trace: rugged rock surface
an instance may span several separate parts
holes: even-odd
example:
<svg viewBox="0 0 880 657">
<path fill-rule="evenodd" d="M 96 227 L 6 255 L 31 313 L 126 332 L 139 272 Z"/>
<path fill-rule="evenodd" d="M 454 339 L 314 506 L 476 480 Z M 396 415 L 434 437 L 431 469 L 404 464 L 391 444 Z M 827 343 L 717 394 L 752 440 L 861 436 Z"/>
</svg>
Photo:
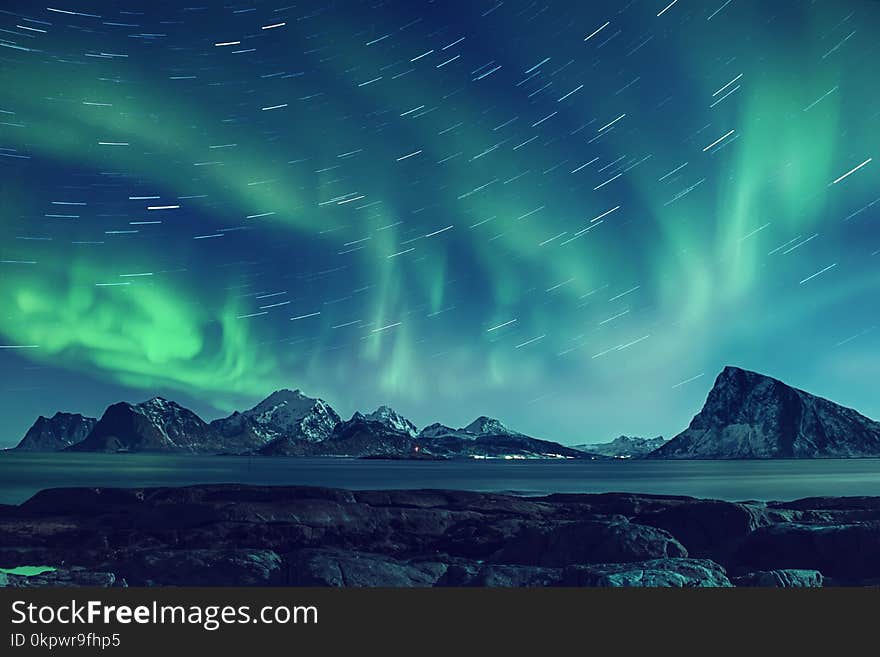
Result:
<svg viewBox="0 0 880 657">
<path fill-rule="evenodd" d="M 550 568 L 530 566 L 497 564 L 486 564 L 474 562 L 450 563 L 443 576 L 436 582 L 435 586 L 451 587 L 455 586 L 508 588 L 513 587 L 530 587 L 563 586 L 563 574 L 561 568 Z"/>
<path fill-rule="evenodd" d="M 611 587 L 669 587 L 682 588 L 705 587 L 732 587 L 724 569 L 718 564 L 708 560 L 673 558 L 627 563 L 621 563 L 568 566 L 563 573 L 562 584 L 570 586 Z"/>
<path fill-rule="evenodd" d="M 576 445 L 574 448 L 587 452 L 615 458 L 637 458 L 645 455 L 657 449 L 666 442 L 662 436 L 647 438 L 621 436 L 610 442 Z"/>
<path fill-rule="evenodd" d="M 288 558 L 289 570 L 289 584 L 295 586 L 366 587 L 433 587 L 447 571 L 447 565 L 440 562 L 408 562 L 381 555 L 352 551 L 322 550 L 304 550 L 293 554 Z"/>
<path fill-rule="evenodd" d="M 623 517 L 611 520 L 590 520 L 540 527 L 528 527 L 510 540 L 492 557 L 492 561 L 503 563 L 559 567 L 571 564 L 642 561 L 651 559 L 688 557 L 687 551 L 674 537 L 664 530 L 632 523 Z"/>
<path fill-rule="evenodd" d="M 860 457 L 880 457 L 880 423 L 865 417 L 853 410 L 789 386 L 773 378 L 734 367 L 726 367 L 718 377 L 700 413 L 695 416 L 686 430 L 650 454 L 649 458 L 694 459 L 795 458 Z"/>
<path fill-rule="evenodd" d="M 818 588 L 823 586 L 823 577 L 821 573 L 815 570 L 782 569 L 769 571 L 755 571 L 733 579 L 736 586 L 749 587 L 782 588 Z"/>
<path fill-rule="evenodd" d="M 664 529 L 681 540 L 687 546 L 692 556 L 716 555 L 727 546 L 735 545 L 759 527 L 770 524 L 766 511 L 758 506 L 746 504 L 712 500 L 696 500 L 686 504 L 671 505 L 663 509 L 638 516 L 637 521 Z"/>
<path fill-rule="evenodd" d="M 148 549 L 133 551 L 122 567 L 112 559 L 107 564 L 123 574 L 127 583 L 131 586 L 271 586 L 286 582 L 285 564 L 280 556 L 271 550 L 249 549 Z"/>
<path fill-rule="evenodd" d="M 749 569 L 768 570 L 789 568 L 817 570 L 826 576 L 842 582 L 848 582 L 880 576 L 880 521 L 861 521 L 836 524 L 823 524 L 796 522 L 784 523 L 761 528 L 747 536 L 735 555 L 736 562 Z"/>
<path fill-rule="evenodd" d="M 868 585 L 880 580 L 880 498 L 818 498 L 776 503 L 734 503 L 681 497 L 633 494 L 567 495 L 527 498 L 496 494 L 443 490 L 359 491 L 301 487 L 214 485 L 173 488 L 110 489 L 106 487 L 44 490 L 21 505 L 0 507 L 0 569 L 39 563 L 58 568 L 58 576 L 87 581 L 91 573 L 106 584 L 163 585 L 490 586 L 728 586 L 779 586 L 816 585 L 824 580 L 835 585 Z"/>
<path fill-rule="evenodd" d="M 58 451 L 80 442 L 89 434 L 97 422 L 97 419 L 77 414 L 59 412 L 50 418 L 39 416 L 15 449 L 26 451 Z"/>
</svg>

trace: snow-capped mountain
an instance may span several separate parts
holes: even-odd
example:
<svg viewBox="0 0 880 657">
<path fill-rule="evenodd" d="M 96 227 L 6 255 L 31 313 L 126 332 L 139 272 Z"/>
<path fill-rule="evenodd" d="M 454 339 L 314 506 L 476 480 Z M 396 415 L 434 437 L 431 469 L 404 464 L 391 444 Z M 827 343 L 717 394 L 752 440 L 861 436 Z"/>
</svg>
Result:
<svg viewBox="0 0 880 657">
<path fill-rule="evenodd" d="M 299 390 L 284 390 L 274 392 L 251 409 L 235 413 L 225 418 L 213 421 L 210 425 L 228 441 L 232 441 L 237 447 L 255 449 L 267 447 L 277 442 L 271 449 L 281 453 L 285 452 L 284 443 L 291 441 L 302 441 L 315 442 L 327 438 L 340 419 L 333 409 L 323 400 L 306 396 Z"/>
<path fill-rule="evenodd" d="M 880 456 L 880 423 L 864 416 L 853 410 L 795 388 L 775 379 L 753 372 L 734 367 L 726 367 L 717 378 L 701 411 L 695 416 L 686 430 L 650 454 L 650 458 L 689 459 L 809 458 L 857 457 Z"/>
<path fill-rule="evenodd" d="M 402 432 L 414 437 L 418 434 L 418 429 L 413 423 L 388 406 L 382 405 L 372 412 L 363 416 L 365 419 L 377 421 L 394 430 Z"/>
<path fill-rule="evenodd" d="M 80 442 L 86 437 L 98 421 L 96 418 L 86 417 L 80 414 L 58 412 L 50 418 L 39 416 L 15 449 L 27 451 L 58 451 Z"/>
<path fill-rule="evenodd" d="M 213 453 L 222 447 L 217 435 L 198 415 L 174 402 L 160 397 L 156 397 L 138 404 L 122 402 L 109 406 L 86 438 L 67 449 L 75 451 L 166 451 L 200 453 Z"/>
<path fill-rule="evenodd" d="M 300 442 L 320 442 L 330 437 L 340 418 L 331 406 L 323 400 L 306 396 L 298 389 L 293 391 L 287 390 L 277 391 L 251 409 L 240 414 L 245 424 L 265 441 L 260 451 L 265 454 L 287 454 L 292 452 L 291 445 Z"/>
</svg>

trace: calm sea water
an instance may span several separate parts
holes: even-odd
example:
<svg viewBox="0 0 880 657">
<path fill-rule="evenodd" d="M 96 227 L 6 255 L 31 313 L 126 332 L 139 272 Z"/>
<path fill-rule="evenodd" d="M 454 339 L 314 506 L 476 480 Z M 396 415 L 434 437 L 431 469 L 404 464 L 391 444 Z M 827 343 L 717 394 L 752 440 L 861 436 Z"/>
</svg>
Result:
<svg viewBox="0 0 880 657">
<path fill-rule="evenodd" d="M 527 495 L 567 492 L 634 492 L 683 495 L 730 500 L 788 500 L 811 496 L 852 495 L 880 495 L 880 459 L 792 461 L 468 461 L 382 461 L 332 458 L 292 458 L 185 456 L 132 454 L 31 454 L 7 451 L 0 453 L 0 504 L 19 504 L 43 488 L 85 486 L 119 487 L 142 486 L 171 486 L 204 483 L 296 484 L 355 489 L 403 489 L 438 488 L 504 492 Z"/>
</svg>

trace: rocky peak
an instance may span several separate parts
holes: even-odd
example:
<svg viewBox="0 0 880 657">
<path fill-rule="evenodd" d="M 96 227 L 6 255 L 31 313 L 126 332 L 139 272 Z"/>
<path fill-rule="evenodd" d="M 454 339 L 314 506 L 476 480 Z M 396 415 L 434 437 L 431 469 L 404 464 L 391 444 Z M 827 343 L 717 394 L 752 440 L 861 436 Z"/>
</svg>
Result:
<svg viewBox="0 0 880 657">
<path fill-rule="evenodd" d="M 77 414 L 57 412 L 50 418 L 39 416 L 35 422 L 18 444 L 17 449 L 28 451 L 58 451 L 80 442 L 87 436 L 97 422 L 97 418 L 87 417 Z"/>
<path fill-rule="evenodd" d="M 377 421 L 392 429 L 414 436 L 418 435 L 418 429 L 414 424 L 404 417 L 388 406 L 382 405 L 373 412 L 363 417 Z"/>
<path fill-rule="evenodd" d="M 880 456 L 880 423 L 865 417 L 851 409 L 790 386 L 776 379 L 736 367 L 725 367 L 716 380 L 701 411 L 695 416 L 686 430 L 651 454 L 661 458 L 790 458 Z"/>
<path fill-rule="evenodd" d="M 196 453 L 216 451 L 217 446 L 216 437 L 211 429 L 198 415 L 174 402 L 157 397 L 138 404 L 120 402 L 109 406 L 85 439 L 70 448 L 79 451 L 180 451 Z"/>
</svg>

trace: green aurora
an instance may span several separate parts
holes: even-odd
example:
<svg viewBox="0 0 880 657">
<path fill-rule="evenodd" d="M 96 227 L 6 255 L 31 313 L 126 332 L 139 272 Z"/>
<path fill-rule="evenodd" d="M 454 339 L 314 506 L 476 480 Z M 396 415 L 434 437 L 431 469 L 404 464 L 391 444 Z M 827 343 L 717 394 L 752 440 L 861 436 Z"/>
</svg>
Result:
<svg viewBox="0 0 880 657">
<path fill-rule="evenodd" d="M 110 402 L 167 393 L 209 417 L 253 403 L 278 387 L 303 388 L 347 413 L 388 402 L 420 425 L 438 420 L 457 427 L 486 412 L 525 432 L 566 443 L 677 432 L 696 412 L 715 374 L 727 362 L 759 370 L 878 417 L 880 405 L 871 391 L 878 372 L 880 144 L 880 2 L 732 2 L 679 2 L 658 17 L 665 2 L 598 3 L 458 2 L 334 3 L 132 8 L 97 1 L 62 13 L 13 1 L 0 14 L 0 167 L 0 366 L 4 371 L 0 444 L 14 444 L 36 415 L 71 409 L 96 414 Z"/>
</svg>

